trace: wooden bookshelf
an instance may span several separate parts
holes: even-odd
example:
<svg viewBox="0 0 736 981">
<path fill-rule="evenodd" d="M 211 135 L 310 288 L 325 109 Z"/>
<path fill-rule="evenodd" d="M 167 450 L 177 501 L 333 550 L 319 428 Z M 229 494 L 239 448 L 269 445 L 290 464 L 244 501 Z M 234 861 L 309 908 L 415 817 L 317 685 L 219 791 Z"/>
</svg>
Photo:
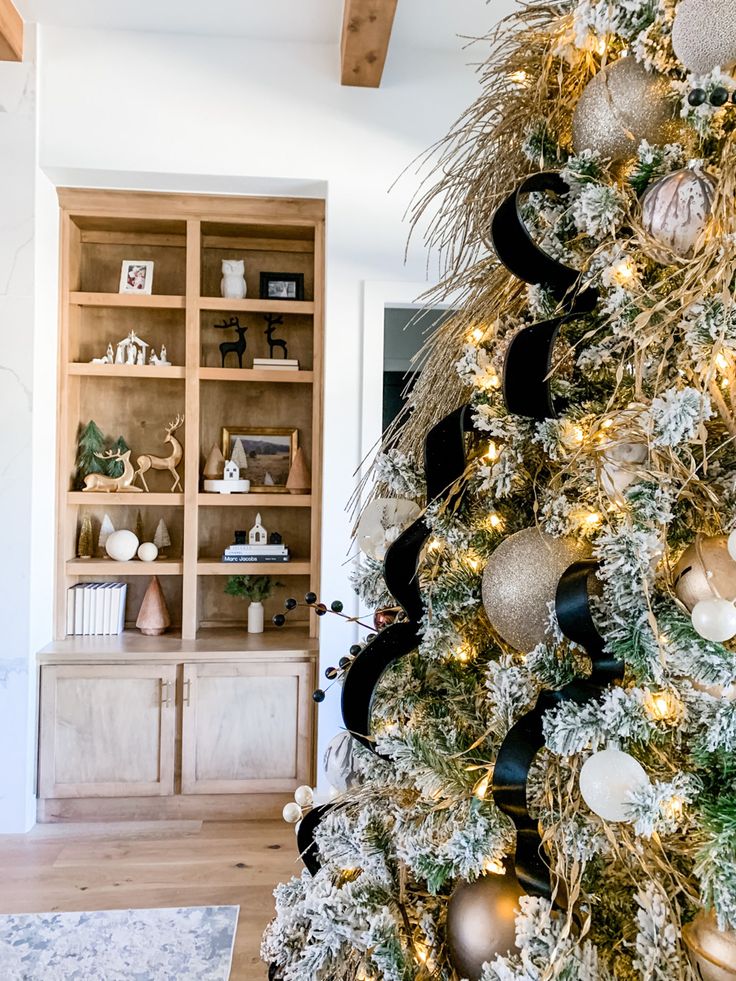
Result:
<svg viewBox="0 0 736 981">
<path fill-rule="evenodd" d="M 61 253 L 55 614 L 55 640 L 40 652 L 41 690 L 39 725 L 39 820 L 155 818 L 166 812 L 201 818 L 276 815 L 297 786 L 314 781 L 314 690 L 318 658 L 317 617 L 301 606 L 282 631 L 269 626 L 272 614 L 283 609 L 285 597 L 319 589 L 321 508 L 324 270 L 324 201 L 61 189 Z M 296 428 L 313 476 L 310 493 L 208 494 L 203 491 L 203 466 L 212 444 L 220 445 L 223 426 Z M 186 419 L 176 438 L 182 443 L 181 489 L 174 492 L 169 471 L 147 471 L 148 493 L 83 492 L 75 479 L 78 433 L 92 418 L 111 442 L 122 436 L 131 448 L 131 464 L 142 454 L 167 455 L 163 427 L 179 413 Z M 139 510 L 148 540 L 162 516 L 170 530 L 171 546 L 155 563 L 76 557 L 77 533 L 84 515 L 91 515 L 96 534 L 106 512 L 116 528 L 134 529 Z M 127 582 L 126 630 L 119 636 L 66 636 L 67 588 L 87 580 Z M 227 564 L 220 557 L 236 531 L 250 529 L 259 511 L 266 529 L 280 532 L 292 555 L 291 562 Z M 246 633 L 247 602 L 224 594 L 225 578 L 233 574 L 272 575 L 279 588 L 266 607 L 267 630 L 258 636 Z M 91 364 L 132 329 L 157 351 L 165 343 L 170 367 Z M 172 629 L 160 637 L 143 636 L 134 626 L 144 592 L 152 575 L 158 576 L 172 619 Z M 268 357 L 264 315 L 281 315 L 280 331 L 300 371 L 253 370 L 253 357 Z M 262 271 L 303 273 L 306 299 L 298 301 L 261 300 L 258 294 Z M 213 327 L 230 313 L 248 327 L 243 369 L 221 365 L 219 345 L 236 335 Z M 118 294 L 121 260 L 153 260 L 153 295 Z M 245 300 L 223 300 L 219 288 L 223 258 L 244 259 L 248 294 Z"/>
</svg>

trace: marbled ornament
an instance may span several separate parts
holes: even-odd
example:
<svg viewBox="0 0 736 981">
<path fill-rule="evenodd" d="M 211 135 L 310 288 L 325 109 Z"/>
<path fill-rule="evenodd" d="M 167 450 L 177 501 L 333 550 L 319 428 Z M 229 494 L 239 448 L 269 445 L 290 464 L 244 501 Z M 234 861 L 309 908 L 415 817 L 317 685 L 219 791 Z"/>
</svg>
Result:
<svg viewBox="0 0 736 981">
<path fill-rule="evenodd" d="M 710 218 L 716 187 L 715 179 L 704 172 L 686 168 L 663 177 L 648 189 L 642 201 L 642 223 L 645 231 L 654 243 L 646 250 L 657 262 L 670 263 L 675 258 L 689 258 L 693 256 Z"/>
<path fill-rule="evenodd" d="M 483 963 L 517 950 L 515 934 L 516 929 L 515 918 L 519 910 L 519 900 L 523 894 L 518 882 L 511 873 L 503 875 L 489 874 L 471 883 L 463 882 L 457 886 L 448 903 L 446 929 L 450 960 L 459 977 L 477 981 L 481 976 Z"/>
<path fill-rule="evenodd" d="M 633 157 L 642 139 L 654 144 L 674 142 L 680 127 L 675 118 L 677 110 L 666 78 L 661 75 L 651 74 L 633 58 L 623 58 L 606 66 L 588 83 L 577 104 L 573 118 L 573 143 L 576 154 L 586 150 L 595 150 L 614 163 L 621 163 Z"/>
<path fill-rule="evenodd" d="M 736 63 L 736 4 L 731 0 L 679 0 L 672 29 L 672 42 L 674 51 L 678 59 L 689 71 L 699 75 L 708 75 L 717 66 L 728 72 Z"/>
<path fill-rule="evenodd" d="M 338 792 L 342 793 L 354 786 L 359 780 L 354 761 L 354 743 L 353 738 L 349 732 L 341 732 L 330 741 L 325 751 L 323 762 L 324 770 L 328 781 Z"/>
<path fill-rule="evenodd" d="M 492 554 L 484 570 L 482 586 L 483 605 L 492 625 L 503 640 L 516 650 L 528 652 L 544 640 L 549 616 L 549 603 L 554 601 L 559 580 L 569 566 L 590 555 L 590 545 L 573 538 L 555 538 L 533 527 L 516 533 L 505 539 Z"/>
<path fill-rule="evenodd" d="M 736 977 L 736 932 L 729 930 L 719 930 L 714 911 L 701 910 L 692 921 L 683 927 L 682 936 L 689 958 L 697 976 L 704 981 L 734 981 Z"/>
<path fill-rule="evenodd" d="M 680 601 L 691 613 L 697 603 L 704 600 L 714 599 L 736 600 L 736 563 L 731 557 L 728 550 L 728 537 L 724 535 L 716 536 L 705 536 L 699 535 L 682 555 L 675 568 L 673 575 L 673 583 L 675 594 Z"/>
</svg>

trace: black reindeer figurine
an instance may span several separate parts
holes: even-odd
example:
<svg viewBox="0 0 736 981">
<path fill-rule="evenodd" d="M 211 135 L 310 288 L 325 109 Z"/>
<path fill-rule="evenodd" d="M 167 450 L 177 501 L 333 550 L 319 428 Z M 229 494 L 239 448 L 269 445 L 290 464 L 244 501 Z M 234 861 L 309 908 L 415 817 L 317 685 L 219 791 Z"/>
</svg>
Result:
<svg viewBox="0 0 736 981">
<path fill-rule="evenodd" d="M 238 340 L 231 342 L 224 342 L 219 345 L 222 361 L 222 367 L 224 368 L 227 355 L 234 352 L 238 358 L 239 366 L 242 370 L 243 364 L 243 356 L 246 350 L 246 343 L 245 334 L 248 329 L 248 326 L 241 326 L 237 317 L 231 316 L 229 321 L 212 325 L 216 328 L 221 329 L 227 329 L 231 328 L 235 330 L 238 336 Z"/>
<path fill-rule="evenodd" d="M 269 358 L 274 359 L 274 349 L 281 348 L 283 351 L 283 358 L 288 359 L 287 345 L 286 341 L 282 339 L 274 339 L 273 336 L 276 326 L 283 324 L 283 317 L 279 315 L 266 314 L 264 316 L 268 325 L 264 333 L 266 334 L 269 346 Z"/>
</svg>

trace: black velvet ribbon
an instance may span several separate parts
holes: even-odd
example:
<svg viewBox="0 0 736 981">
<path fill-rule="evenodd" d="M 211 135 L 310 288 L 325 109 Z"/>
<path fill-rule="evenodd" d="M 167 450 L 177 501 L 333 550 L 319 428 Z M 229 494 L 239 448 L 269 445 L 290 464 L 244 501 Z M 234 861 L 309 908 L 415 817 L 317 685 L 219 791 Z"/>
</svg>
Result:
<svg viewBox="0 0 736 981">
<path fill-rule="evenodd" d="M 564 324 L 593 309 L 597 301 L 597 292 L 592 289 L 579 290 L 580 272 L 547 255 L 533 240 L 523 220 L 523 198 L 531 192 L 550 192 L 562 197 L 570 188 L 557 172 L 544 172 L 528 176 L 505 200 L 497 210 L 491 224 L 491 237 L 497 256 L 510 272 L 523 281 L 535 285 L 542 285 L 551 291 L 564 310 L 561 315 L 521 329 L 512 340 L 506 354 L 503 375 L 503 395 L 508 412 L 541 420 L 555 417 L 564 410 L 564 403 L 553 398 L 549 377 L 554 347 L 559 330 Z"/>
</svg>

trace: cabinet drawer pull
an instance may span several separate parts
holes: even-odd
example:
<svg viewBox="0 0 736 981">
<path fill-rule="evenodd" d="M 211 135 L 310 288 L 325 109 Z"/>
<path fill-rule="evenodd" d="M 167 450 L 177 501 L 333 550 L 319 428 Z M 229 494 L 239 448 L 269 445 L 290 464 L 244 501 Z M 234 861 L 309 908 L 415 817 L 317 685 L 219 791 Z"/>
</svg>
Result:
<svg viewBox="0 0 736 981">
<path fill-rule="evenodd" d="M 167 680 L 161 679 L 161 703 L 162 707 L 171 707 L 171 699 L 170 688 L 171 682 Z"/>
<path fill-rule="evenodd" d="M 183 705 L 187 707 L 190 706 L 191 684 L 191 679 L 185 679 L 183 685 Z"/>
</svg>

